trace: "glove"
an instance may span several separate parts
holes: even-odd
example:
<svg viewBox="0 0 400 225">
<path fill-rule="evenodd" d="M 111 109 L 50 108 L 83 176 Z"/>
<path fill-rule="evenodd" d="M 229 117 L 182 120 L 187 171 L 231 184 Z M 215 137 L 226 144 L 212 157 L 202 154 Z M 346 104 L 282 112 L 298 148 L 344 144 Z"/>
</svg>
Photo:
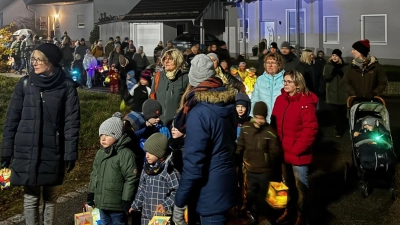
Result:
<svg viewBox="0 0 400 225">
<path fill-rule="evenodd" d="M 8 168 L 10 164 L 11 160 L 11 157 L 2 157 L 1 160 L 1 168 Z"/>
<path fill-rule="evenodd" d="M 363 98 L 364 96 L 360 93 L 355 93 L 355 96 L 358 98 Z"/>
<path fill-rule="evenodd" d="M 177 207 L 179 206 L 174 205 L 173 212 L 173 216 L 172 218 L 173 222 L 177 225 L 187 225 L 187 224 L 184 220 L 184 212 L 186 208 L 186 206 L 181 208 Z"/>
<path fill-rule="evenodd" d="M 365 96 L 366 99 L 373 99 L 375 95 L 374 93 L 367 93 Z"/>
<path fill-rule="evenodd" d="M 129 213 L 129 209 L 131 208 L 131 202 L 129 201 L 122 201 L 123 204 L 122 204 L 124 212 Z"/>
<path fill-rule="evenodd" d="M 65 161 L 65 169 L 67 170 L 66 172 L 68 173 L 72 171 L 72 170 L 75 166 L 75 161 Z"/>
<path fill-rule="evenodd" d="M 87 198 L 86 204 L 94 208 L 94 204 L 95 206 L 94 201 L 94 193 L 88 193 Z"/>
</svg>

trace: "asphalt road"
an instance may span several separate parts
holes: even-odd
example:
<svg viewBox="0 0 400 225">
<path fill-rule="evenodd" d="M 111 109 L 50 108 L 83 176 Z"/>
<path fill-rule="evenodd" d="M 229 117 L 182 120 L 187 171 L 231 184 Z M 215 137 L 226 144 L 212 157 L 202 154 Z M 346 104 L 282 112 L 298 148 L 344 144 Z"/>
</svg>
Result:
<svg viewBox="0 0 400 225">
<path fill-rule="evenodd" d="M 351 163 L 351 147 L 350 136 L 347 131 L 341 139 L 334 136 L 334 130 L 330 123 L 332 121 L 330 113 L 335 113 L 330 111 L 327 105 L 321 104 L 320 116 L 321 137 L 318 145 L 314 152 L 314 161 L 309 178 L 310 182 L 312 208 L 310 224 L 314 225 L 373 225 L 382 224 L 388 214 L 393 203 L 389 189 L 376 188 L 368 198 L 361 197 L 361 193 L 358 187 L 358 181 L 355 177 L 345 184 L 344 175 L 346 161 Z M 57 210 L 57 224 L 64 225 L 74 225 L 73 215 L 81 210 L 82 203 L 85 201 L 86 195 L 82 192 L 77 192 L 58 205 Z M 391 129 L 395 147 L 400 145 L 400 120 L 395 117 L 400 114 L 400 98 L 396 99 L 387 99 L 387 106 L 391 119 Z M 94 87 L 93 91 L 107 92 L 107 88 L 98 88 Z M 18 225 L 22 225 L 25 223 L 18 223 Z"/>
</svg>

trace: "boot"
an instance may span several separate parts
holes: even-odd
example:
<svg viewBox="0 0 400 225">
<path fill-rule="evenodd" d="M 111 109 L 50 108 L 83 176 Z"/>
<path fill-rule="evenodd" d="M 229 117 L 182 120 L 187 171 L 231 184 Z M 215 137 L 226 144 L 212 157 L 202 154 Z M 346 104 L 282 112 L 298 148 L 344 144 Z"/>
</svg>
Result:
<svg viewBox="0 0 400 225">
<path fill-rule="evenodd" d="M 296 219 L 295 215 L 290 211 L 286 208 L 284 212 L 276 221 L 276 223 L 281 224 L 287 224 L 291 222 L 294 222 Z"/>
<path fill-rule="evenodd" d="M 302 216 L 298 216 L 297 220 L 295 224 L 296 225 L 307 225 L 308 223 L 306 218 Z"/>
</svg>

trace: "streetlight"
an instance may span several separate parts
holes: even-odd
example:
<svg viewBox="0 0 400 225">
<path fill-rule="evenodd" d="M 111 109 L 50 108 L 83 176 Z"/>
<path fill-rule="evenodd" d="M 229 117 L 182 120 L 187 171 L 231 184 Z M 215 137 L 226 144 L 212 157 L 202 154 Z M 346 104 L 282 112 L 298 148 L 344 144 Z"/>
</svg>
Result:
<svg viewBox="0 0 400 225">
<path fill-rule="evenodd" d="M 54 18 L 57 19 L 59 19 L 60 15 L 59 14 L 55 14 Z"/>
</svg>

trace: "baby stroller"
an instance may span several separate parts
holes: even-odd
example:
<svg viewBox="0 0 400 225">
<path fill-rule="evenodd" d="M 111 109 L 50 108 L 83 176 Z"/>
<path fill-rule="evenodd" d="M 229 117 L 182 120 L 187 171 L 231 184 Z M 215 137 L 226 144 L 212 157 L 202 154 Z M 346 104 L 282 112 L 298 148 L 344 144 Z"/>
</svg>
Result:
<svg viewBox="0 0 400 225">
<path fill-rule="evenodd" d="M 395 170 L 397 162 L 397 158 L 394 151 L 392 139 L 390 132 L 389 114 L 385 106 L 385 101 L 381 98 L 375 95 L 374 101 L 366 102 L 361 102 L 353 105 L 356 99 L 355 97 L 349 97 L 347 103 L 349 111 L 350 134 L 352 142 L 352 161 L 357 173 L 357 175 L 360 179 L 360 190 L 363 197 L 367 197 L 371 192 L 373 186 L 378 186 L 378 184 L 382 184 L 386 187 L 390 188 L 392 199 L 395 199 Z M 360 130 L 368 128 L 363 135 Z"/>
</svg>

